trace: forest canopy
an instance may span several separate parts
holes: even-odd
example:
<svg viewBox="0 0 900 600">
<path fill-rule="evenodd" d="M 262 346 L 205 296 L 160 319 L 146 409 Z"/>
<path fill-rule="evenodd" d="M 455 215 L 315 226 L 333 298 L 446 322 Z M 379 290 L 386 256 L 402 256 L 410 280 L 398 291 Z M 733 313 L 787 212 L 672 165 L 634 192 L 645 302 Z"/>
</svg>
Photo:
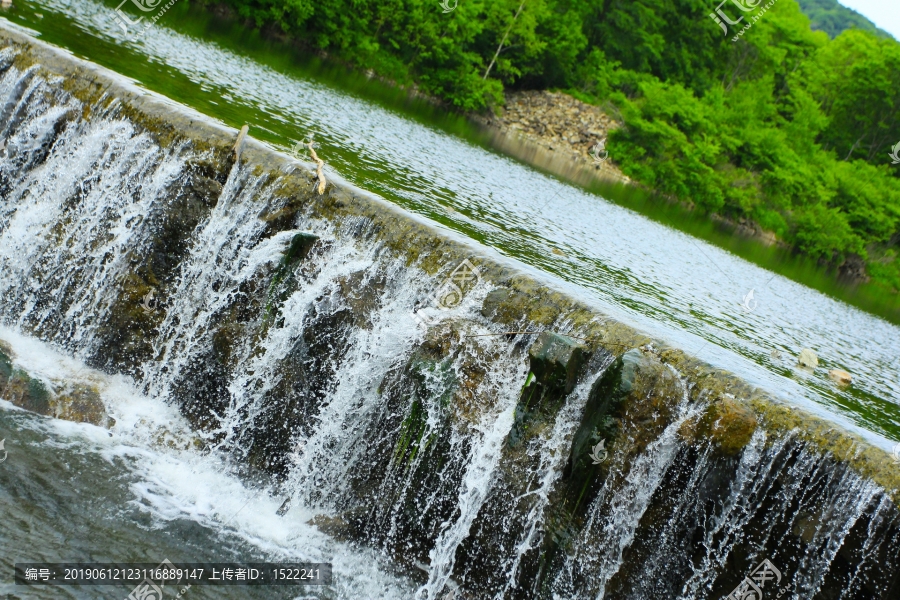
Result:
<svg viewBox="0 0 900 600">
<path fill-rule="evenodd" d="M 833 38 L 848 29 L 854 28 L 868 31 L 884 37 L 891 37 L 888 33 L 878 28 L 864 16 L 849 8 L 842 5 L 836 0 L 798 0 L 802 10 L 809 18 L 813 29 L 823 31 Z"/>
<path fill-rule="evenodd" d="M 602 107 L 622 122 L 606 144 L 611 157 L 628 176 L 663 194 L 689 203 L 700 211 L 760 225 L 800 252 L 834 268 L 853 261 L 863 263 L 873 282 L 895 292 L 900 289 L 900 164 L 892 164 L 891 148 L 900 142 L 900 43 L 881 33 L 850 27 L 835 37 L 814 29 L 795 0 L 554 0 L 407 0 L 224 0 L 258 27 L 276 27 L 310 46 L 404 84 L 412 84 L 464 112 L 489 110 L 502 104 L 506 89 L 558 89 Z"/>
</svg>

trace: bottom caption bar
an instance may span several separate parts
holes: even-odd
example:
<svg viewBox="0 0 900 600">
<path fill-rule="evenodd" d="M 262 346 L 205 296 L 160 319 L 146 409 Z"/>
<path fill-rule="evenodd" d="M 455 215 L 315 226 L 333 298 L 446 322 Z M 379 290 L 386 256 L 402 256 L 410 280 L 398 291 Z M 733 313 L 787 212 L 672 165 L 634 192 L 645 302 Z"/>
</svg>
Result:
<svg viewBox="0 0 900 600">
<path fill-rule="evenodd" d="M 137 598 L 162 597 L 161 591 L 166 585 L 175 588 L 186 585 L 246 585 L 255 586 L 330 585 L 332 581 L 332 563 L 175 563 L 165 560 L 160 564 L 150 563 L 15 563 L 15 584 L 20 585 L 110 585 L 137 584 Z"/>
</svg>

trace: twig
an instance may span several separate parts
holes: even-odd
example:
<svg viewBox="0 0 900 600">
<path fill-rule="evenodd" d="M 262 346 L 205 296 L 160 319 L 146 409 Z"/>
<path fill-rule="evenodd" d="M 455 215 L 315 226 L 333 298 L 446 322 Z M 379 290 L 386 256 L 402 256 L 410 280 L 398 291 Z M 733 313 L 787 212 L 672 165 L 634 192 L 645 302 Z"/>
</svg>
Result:
<svg viewBox="0 0 900 600">
<path fill-rule="evenodd" d="M 537 334 L 544 333 L 544 331 L 508 331 L 504 332 L 484 334 L 476 334 L 464 336 L 467 337 L 475 337 L 492 336 L 501 335 L 524 334 Z M 559 333 L 550 331 L 550 333 L 556 333 L 559 335 L 563 335 L 577 339 L 580 339 L 586 341 L 590 341 L 586 338 L 582 338 L 577 336 L 573 336 L 568 334 L 559 334 Z"/>
<path fill-rule="evenodd" d="M 486 80 L 500 53 L 514 24 L 521 12 L 525 4 L 525 0 L 522 0 L 521 4 L 520 4 L 501 41 L 499 46 L 485 72 L 482 80 Z"/>
<path fill-rule="evenodd" d="M 227 520 L 222 524 L 223 527 L 232 521 L 249 503 L 258 498 L 260 494 L 264 491 L 264 488 L 257 491 L 257 493 L 253 496 L 236 512 Z"/>
<path fill-rule="evenodd" d="M 318 192 L 319 196 L 324 193 L 326 182 L 323 172 L 324 161 L 319 159 L 313 147 L 313 142 L 309 141 L 307 144 L 312 158 L 317 164 Z"/>
<path fill-rule="evenodd" d="M 235 162 L 239 162 L 243 143 L 246 136 L 247 136 L 249 130 L 249 126 L 250 125 L 246 124 L 242 126 L 232 151 L 234 154 Z"/>
</svg>

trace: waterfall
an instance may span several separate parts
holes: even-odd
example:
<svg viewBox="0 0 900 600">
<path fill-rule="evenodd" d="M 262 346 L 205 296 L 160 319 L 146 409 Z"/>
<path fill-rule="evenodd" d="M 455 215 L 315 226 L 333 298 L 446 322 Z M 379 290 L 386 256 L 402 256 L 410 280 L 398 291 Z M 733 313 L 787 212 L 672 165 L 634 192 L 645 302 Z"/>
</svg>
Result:
<svg viewBox="0 0 900 600">
<path fill-rule="evenodd" d="M 610 366 L 611 360 L 604 360 L 598 369 L 575 389 L 555 418 L 552 430 L 546 440 L 538 444 L 539 462 L 534 483 L 529 486 L 530 490 L 521 496 L 528 496 L 533 499 L 530 507 L 523 516 L 523 533 L 510 556 L 505 558 L 505 581 L 503 590 L 497 594 L 498 599 L 506 596 L 508 592 L 519 584 L 519 570 L 525 554 L 538 548 L 542 533 L 541 529 L 552 493 L 562 477 L 567 457 L 567 451 L 574 435 L 589 395 L 591 382 Z"/>
<path fill-rule="evenodd" d="M 265 206 L 259 201 L 260 181 L 254 181 L 236 166 L 231 171 L 214 207 L 203 223 L 196 228 L 191 236 L 192 245 L 167 301 L 165 313 L 152 353 L 158 360 L 148 364 L 143 378 L 152 394 L 167 397 L 171 383 L 179 380 L 188 365 L 202 350 L 202 342 L 211 332 L 211 319 L 233 303 L 241 285 L 254 275 L 259 267 L 277 256 L 278 249 L 265 244 L 268 254 L 254 251 L 265 225 L 257 217 Z"/>
<path fill-rule="evenodd" d="M 568 559 L 564 573 L 578 572 L 587 579 L 587 585 L 596 589 L 596 598 L 604 598 L 607 583 L 619 570 L 622 564 L 624 551 L 632 542 L 636 534 L 636 530 L 663 478 L 675 459 L 678 450 L 677 435 L 679 427 L 690 418 L 698 415 L 699 407 L 688 403 L 688 390 L 685 389 L 683 398 L 678 410 L 678 416 L 665 430 L 629 468 L 614 474 L 607 479 L 604 486 L 589 509 L 587 522 L 574 546 L 572 556 Z M 606 541 L 607 547 L 595 547 L 597 538 Z M 621 465 L 614 465 L 612 469 L 618 469 Z"/>
<path fill-rule="evenodd" d="M 347 199 L 319 198 L 298 174 L 235 161 L 226 150 L 179 135 L 166 139 L 112 95 L 81 99 L 35 65 L 19 68 L 14 47 L 0 49 L 0 321 L 109 372 L 126 374 L 146 395 L 179 408 L 208 451 L 247 474 L 263 474 L 273 481 L 286 510 L 300 505 L 323 533 L 377 550 L 417 581 L 416 598 L 673 598 L 703 600 L 727 597 L 764 559 L 775 565 L 792 598 L 891 598 L 900 592 L 900 516 L 884 490 L 797 435 L 774 435 L 758 427 L 740 451 L 731 454 L 686 433 L 716 400 L 697 393 L 684 375 L 661 363 L 654 348 L 631 349 L 632 363 L 579 342 L 579 329 L 562 317 L 536 326 L 521 316 L 522 331 L 549 330 L 565 351 L 587 353 L 569 389 L 539 375 L 535 335 L 507 332 L 487 310 L 500 285 L 481 280 L 427 325 L 413 315 L 458 266 L 440 261 L 440 246 L 407 257 L 380 237 L 380 224 L 369 218 L 331 219 L 326 209 Z M 608 460 L 586 460 L 581 441 L 610 450 Z"/>
</svg>

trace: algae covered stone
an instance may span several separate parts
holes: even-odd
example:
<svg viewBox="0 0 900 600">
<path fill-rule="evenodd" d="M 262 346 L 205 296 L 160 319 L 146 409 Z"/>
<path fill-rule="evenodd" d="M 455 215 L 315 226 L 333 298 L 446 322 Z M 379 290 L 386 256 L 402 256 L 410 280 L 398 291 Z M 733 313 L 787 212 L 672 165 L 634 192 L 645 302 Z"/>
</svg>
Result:
<svg viewBox="0 0 900 600">
<path fill-rule="evenodd" d="M 627 394 L 632 390 L 639 366 L 644 360 L 642 352 L 639 349 L 635 348 L 624 353 L 621 358 L 622 362 L 622 372 L 620 386 L 620 391 Z"/>
<path fill-rule="evenodd" d="M 5 343 L 0 343 L 0 399 L 6 400 L 23 409 L 44 414 L 50 414 L 50 401 L 49 392 L 41 381 L 33 378 L 26 372 L 13 366 L 12 359 L 14 355 L 10 347 Z"/>
<path fill-rule="evenodd" d="M 32 377 L 23 370 L 13 368 L 9 377 L 2 381 L 2 387 L 0 387 L 0 397 L 23 409 L 45 415 L 51 415 L 50 395 L 43 382 Z"/>
<path fill-rule="evenodd" d="M 99 394 L 95 388 L 80 384 L 68 385 L 61 393 L 55 383 L 50 386 L 22 369 L 14 367 L 11 360 L 12 350 L 5 344 L 0 344 L 0 397 L 25 410 L 47 416 L 75 422 L 82 422 L 109 428 L 115 424 L 115 420 L 109 417 Z"/>
<path fill-rule="evenodd" d="M 98 391 L 94 387 L 81 384 L 74 384 L 68 389 L 56 395 L 53 401 L 53 417 L 76 422 L 87 423 L 106 428 L 110 428 L 115 424 L 115 420 L 107 414 L 104 404 Z"/>
<path fill-rule="evenodd" d="M 736 454 L 748 444 L 758 424 L 756 416 L 752 409 L 742 402 L 726 396 L 719 399 L 709 405 L 692 429 L 695 438 L 704 438 L 710 440 L 724 453 L 728 455 Z"/>
<path fill-rule="evenodd" d="M 312 248 L 320 237 L 312 233 L 302 232 L 293 236 L 288 248 L 284 254 L 283 264 L 287 265 L 291 265 L 298 261 L 306 258 L 309 254 Z"/>
<path fill-rule="evenodd" d="M 571 392 L 575 385 L 579 371 L 583 363 L 584 357 L 584 347 L 571 339 L 554 333 L 544 331 L 538 338 L 529 350 L 530 364 L 531 371 L 539 382 L 549 388 L 561 388 L 567 393 Z"/>
<path fill-rule="evenodd" d="M 6 343 L 0 340 L 0 386 L 4 386 L 12 373 L 12 364 L 11 359 L 12 351 Z"/>
</svg>

